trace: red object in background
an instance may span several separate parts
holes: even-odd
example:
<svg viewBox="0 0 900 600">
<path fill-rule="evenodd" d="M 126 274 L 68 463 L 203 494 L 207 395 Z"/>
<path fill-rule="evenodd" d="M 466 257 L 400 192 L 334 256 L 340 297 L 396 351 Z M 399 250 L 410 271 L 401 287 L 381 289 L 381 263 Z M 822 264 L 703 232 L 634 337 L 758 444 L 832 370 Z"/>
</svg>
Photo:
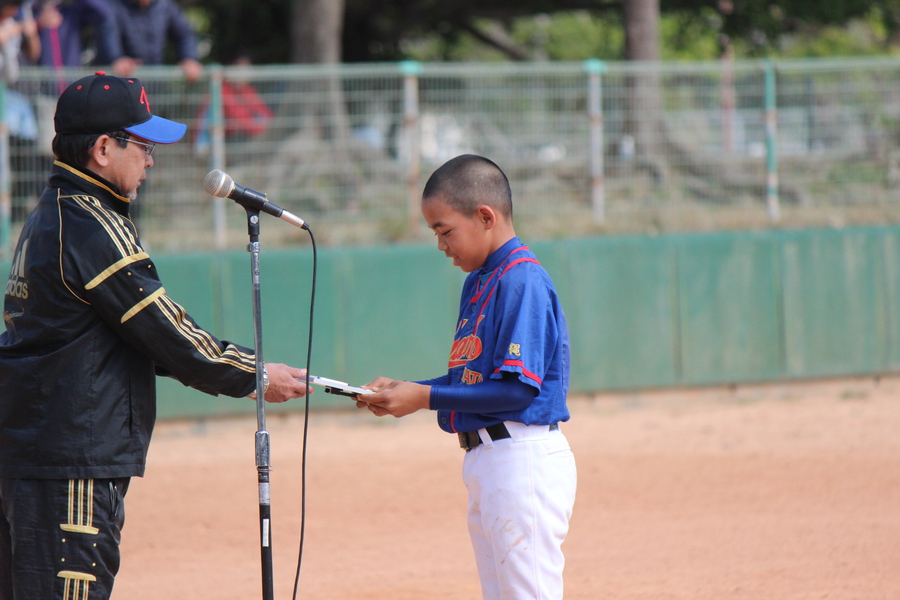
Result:
<svg viewBox="0 0 900 600">
<path fill-rule="evenodd" d="M 222 96 L 226 135 L 237 134 L 243 134 L 253 137 L 260 135 L 265 131 L 274 115 L 253 86 L 247 83 L 224 81 L 222 85 Z"/>
</svg>

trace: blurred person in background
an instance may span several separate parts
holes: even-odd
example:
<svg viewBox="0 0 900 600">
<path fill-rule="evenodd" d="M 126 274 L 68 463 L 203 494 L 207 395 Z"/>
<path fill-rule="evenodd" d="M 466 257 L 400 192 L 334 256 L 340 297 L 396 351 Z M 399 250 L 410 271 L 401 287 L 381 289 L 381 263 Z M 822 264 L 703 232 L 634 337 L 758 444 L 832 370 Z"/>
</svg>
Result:
<svg viewBox="0 0 900 600">
<path fill-rule="evenodd" d="M 229 69 L 221 84 L 221 96 L 226 140 L 230 143 L 238 143 L 257 138 L 266 132 L 275 115 L 251 81 L 252 60 L 248 52 L 240 51 L 229 65 L 239 69 Z M 193 145 L 197 155 L 204 156 L 209 153 L 212 141 L 210 106 L 210 98 L 208 94 L 197 116 L 197 126 L 193 133 Z"/>
<path fill-rule="evenodd" d="M 124 54 L 131 62 L 122 63 L 122 68 L 115 71 L 120 76 L 126 77 L 132 75 L 139 65 L 161 65 L 165 63 L 166 52 L 170 42 L 177 62 L 188 81 L 196 81 L 202 73 L 202 65 L 199 61 L 197 36 L 193 26 L 176 3 L 172 0 L 105 0 L 116 20 L 120 43 Z"/>
<path fill-rule="evenodd" d="M 18 78 L 21 56 L 23 52 L 26 59 L 31 62 L 36 62 L 40 56 L 41 46 L 36 23 L 32 14 L 30 4 L 23 8 L 22 0 L 1 0 L 0 5 L 0 77 L 7 83 L 14 83 Z"/>
<path fill-rule="evenodd" d="M 12 218 L 24 216 L 15 199 L 32 197 L 39 190 L 37 182 L 21 174 L 27 169 L 27 157 L 31 155 L 39 134 L 37 118 L 33 107 L 27 95 L 14 87 L 19 77 L 20 63 L 37 62 L 41 49 L 37 26 L 30 9 L 30 3 L 24 3 L 20 0 L 0 0 L 0 79 L 7 84 L 5 114 L 9 134 L 11 174 L 15 174 L 10 187 L 13 199 Z"/>
<path fill-rule="evenodd" d="M 24 59 L 33 62 L 38 59 L 41 49 L 36 23 L 28 6 L 23 7 L 23 2 L 19 0 L 0 0 L 0 79 L 9 86 L 18 80 L 20 64 Z M 26 97 L 15 90 L 8 89 L 6 99 L 6 120 L 11 136 L 26 138 L 34 141 L 37 137 L 37 128 L 34 114 Z"/>
<path fill-rule="evenodd" d="M 41 49 L 38 64 L 60 70 L 65 67 L 76 67 L 85 64 L 100 64 L 111 65 L 114 71 L 128 70 L 130 59 L 124 57 L 113 13 L 104 0 L 37 0 L 33 5 L 33 12 L 40 33 Z M 58 94 L 65 88 L 66 82 L 60 80 Z"/>
</svg>

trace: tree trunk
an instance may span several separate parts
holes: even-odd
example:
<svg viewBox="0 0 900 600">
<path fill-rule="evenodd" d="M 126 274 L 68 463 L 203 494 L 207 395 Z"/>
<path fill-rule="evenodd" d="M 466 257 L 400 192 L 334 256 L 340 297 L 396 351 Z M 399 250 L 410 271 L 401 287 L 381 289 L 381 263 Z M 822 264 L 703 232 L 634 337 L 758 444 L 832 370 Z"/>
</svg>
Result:
<svg viewBox="0 0 900 600">
<path fill-rule="evenodd" d="M 660 0 L 625 0 L 623 6 L 623 16 L 625 32 L 625 60 L 633 60 L 655 61 L 660 59 L 659 46 Z"/>
<path fill-rule="evenodd" d="M 292 41 L 291 59 L 293 63 L 326 64 L 333 64 L 341 62 L 341 47 L 345 0 L 293 0 L 291 29 Z"/>
<path fill-rule="evenodd" d="M 625 126 L 626 133 L 632 136 L 639 168 L 650 168 L 658 182 L 664 179 L 667 170 L 665 156 L 660 154 L 664 126 L 662 108 L 662 90 L 658 71 L 638 72 L 627 77 L 626 84 L 629 95 Z M 625 59 L 631 61 L 658 61 L 660 57 L 659 47 L 660 0 L 624 0 L 623 11 L 625 34 Z"/>
<path fill-rule="evenodd" d="M 293 63 L 314 64 L 337 64 L 341 62 L 341 50 L 345 0 L 293 0 L 291 22 L 292 48 L 291 54 Z M 301 119 L 316 128 L 316 138 L 333 142 L 341 150 L 349 137 L 350 125 L 343 98 L 341 78 L 334 74 L 323 74 L 322 78 L 311 80 L 303 85 L 302 92 L 309 92 L 309 98 L 321 98 L 299 108 Z"/>
</svg>

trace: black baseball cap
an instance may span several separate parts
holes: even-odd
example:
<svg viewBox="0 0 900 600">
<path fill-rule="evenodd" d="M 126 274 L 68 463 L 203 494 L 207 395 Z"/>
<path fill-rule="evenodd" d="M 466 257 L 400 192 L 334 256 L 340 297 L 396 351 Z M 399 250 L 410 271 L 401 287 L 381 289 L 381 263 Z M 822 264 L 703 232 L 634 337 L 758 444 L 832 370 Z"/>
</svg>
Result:
<svg viewBox="0 0 900 600">
<path fill-rule="evenodd" d="M 169 144 L 180 141 L 188 126 L 152 114 L 148 97 L 142 84 L 135 78 L 122 78 L 106 75 L 102 70 L 71 84 L 61 95 L 58 101 L 54 119 L 56 132 L 68 134 L 100 134 L 123 130 L 158 144 Z"/>
</svg>

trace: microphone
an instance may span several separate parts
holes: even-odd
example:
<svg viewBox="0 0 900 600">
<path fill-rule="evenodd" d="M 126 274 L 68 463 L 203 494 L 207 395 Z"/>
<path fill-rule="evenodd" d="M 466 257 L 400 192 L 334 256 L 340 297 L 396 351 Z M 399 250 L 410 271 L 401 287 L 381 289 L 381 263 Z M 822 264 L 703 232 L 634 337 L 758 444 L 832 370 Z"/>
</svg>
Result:
<svg viewBox="0 0 900 600">
<path fill-rule="evenodd" d="M 246 208 L 256 209 L 282 219 L 298 227 L 309 230 L 308 226 L 304 220 L 275 204 L 268 201 L 266 195 L 238 184 L 227 174 L 217 168 L 207 174 L 203 184 L 204 190 L 210 195 L 221 198 L 230 198 Z"/>
</svg>

